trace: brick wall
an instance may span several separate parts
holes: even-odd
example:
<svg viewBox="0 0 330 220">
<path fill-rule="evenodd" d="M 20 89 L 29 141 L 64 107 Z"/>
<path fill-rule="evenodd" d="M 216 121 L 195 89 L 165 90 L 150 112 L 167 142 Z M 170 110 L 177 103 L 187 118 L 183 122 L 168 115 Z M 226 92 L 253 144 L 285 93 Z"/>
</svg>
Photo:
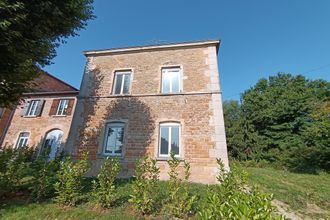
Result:
<svg viewBox="0 0 330 220">
<path fill-rule="evenodd" d="M 46 134 L 50 131 L 54 129 L 59 129 L 64 132 L 63 136 L 63 140 L 65 143 L 70 129 L 73 114 L 66 116 L 50 116 L 49 113 L 53 100 L 61 98 L 69 99 L 74 99 L 76 104 L 76 99 L 75 95 L 60 95 L 62 96 L 54 95 L 48 95 L 44 96 L 40 95 L 41 96 L 25 97 L 24 100 L 27 101 L 33 99 L 39 99 L 46 100 L 41 115 L 37 117 L 26 117 L 22 116 L 22 112 L 26 103 L 19 104 L 16 109 L 11 122 L 4 140 L 2 146 L 10 147 L 11 146 L 15 146 L 20 133 L 23 132 L 29 132 L 30 134 L 28 144 L 29 146 L 40 147 L 42 144 Z"/>
<path fill-rule="evenodd" d="M 97 173 L 103 157 L 102 152 L 104 137 L 105 123 L 109 121 L 125 121 L 123 153 L 121 160 L 123 167 L 122 176 L 132 176 L 135 160 L 145 154 L 158 159 L 158 164 L 161 170 L 161 179 L 168 179 L 167 172 L 168 168 L 165 159 L 158 157 L 159 129 L 159 122 L 175 121 L 181 123 L 181 158 L 191 163 L 191 181 L 205 183 L 215 183 L 217 171 L 216 158 L 222 158 L 228 168 L 228 162 L 223 120 L 221 97 L 218 73 L 216 49 L 216 45 L 207 45 L 175 48 L 166 48 L 150 50 L 97 55 L 89 55 L 87 62 L 71 130 L 66 149 L 76 157 L 80 156 L 82 151 L 89 150 L 93 163 L 92 176 Z M 161 67 L 178 66 L 182 69 L 183 93 L 170 95 L 160 94 L 161 88 Z M 122 69 L 131 69 L 133 76 L 130 95 L 120 97 L 111 95 L 115 71 Z"/>
</svg>

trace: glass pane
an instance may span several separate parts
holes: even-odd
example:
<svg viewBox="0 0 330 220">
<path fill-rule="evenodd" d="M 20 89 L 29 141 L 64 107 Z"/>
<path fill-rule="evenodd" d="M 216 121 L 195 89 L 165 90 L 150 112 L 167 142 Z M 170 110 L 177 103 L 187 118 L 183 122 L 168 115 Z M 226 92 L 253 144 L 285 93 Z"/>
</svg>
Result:
<svg viewBox="0 0 330 220">
<path fill-rule="evenodd" d="M 121 92 L 121 87 L 123 75 L 121 74 L 116 74 L 116 81 L 115 90 L 115 94 L 120 94 Z"/>
<path fill-rule="evenodd" d="M 29 135 L 29 133 L 28 132 L 24 132 L 20 134 L 20 137 L 28 137 Z"/>
<path fill-rule="evenodd" d="M 177 156 L 179 153 L 179 127 L 176 126 L 171 128 L 171 151 L 173 151 Z"/>
<path fill-rule="evenodd" d="M 172 90 L 171 92 L 179 92 L 180 88 L 179 87 L 179 73 L 178 71 L 175 71 L 171 72 Z"/>
<path fill-rule="evenodd" d="M 162 77 L 162 92 L 165 93 L 169 93 L 170 91 L 170 82 L 171 78 L 169 73 L 168 75 L 168 72 L 163 72 Z"/>
<path fill-rule="evenodd" d="M 116 133 L 114 129 L 112 128 L 108 128 L 107 141 L 105 149 L 105 153 L 112 153 L 115 148 L 116 137 Z"/>
<path fill-rule="evenodd" d="M 169 151 L 168 147 L 169 143 L 169 128 L 167 127 L 162 127 L 159 129 L 161 129 L 160 133 L 161 133 L 160 154 L 166 154 L 170 153 L 167 151 Z"/>
<path fill-rule="evenodd" d="M 116 144 L 115 151 L 113 151 L 117 154 L 121 154 L 122 152 L 123 140 L 124 132 L 124 128 L 122 127 L 118 127 L 114 129 L 116 129 Z"/>
<path fill-rule="evenodd" d="M 123 95 L 124 94 L 129 94 L 130 81 L 131 75 L 132 74 L 125 74 L 124 81 Z"/>
</svg>

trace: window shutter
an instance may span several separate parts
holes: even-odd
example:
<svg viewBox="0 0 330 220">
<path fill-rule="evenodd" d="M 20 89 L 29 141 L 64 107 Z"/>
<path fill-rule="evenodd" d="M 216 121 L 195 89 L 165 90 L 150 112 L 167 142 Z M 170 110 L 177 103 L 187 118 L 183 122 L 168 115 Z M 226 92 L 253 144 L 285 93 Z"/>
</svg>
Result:
<svg viewBox="0 0 330 220">
<path fill-rule="evenodd" d="M 49 114 L 50 116 L 55 115 L 58 107 L 59 101 L 59 99 L 54 99 L 51 106 Z"/>
<path fill-rule="evenodd" d="M 23 107 L 22 108 L 21 115 L 22 117 L 26 115 L 30 102 L 31 101 L 26 101 L 28 102 L 25 102 Z"/>
<path fill-rule="evenodd" d="M 45 101 L 46 100 L 40 100 L 40 101 L 37 108 L 36 112 L 36 116 L 41 116 Z"/>
<path fill-rule="evenodd" d="M 66 115 L 71 115 L 73 109 L 74 101 L 76 100 L 72 99 L 69 99 L 68 106 L 66 111 Z"/>
</svg>

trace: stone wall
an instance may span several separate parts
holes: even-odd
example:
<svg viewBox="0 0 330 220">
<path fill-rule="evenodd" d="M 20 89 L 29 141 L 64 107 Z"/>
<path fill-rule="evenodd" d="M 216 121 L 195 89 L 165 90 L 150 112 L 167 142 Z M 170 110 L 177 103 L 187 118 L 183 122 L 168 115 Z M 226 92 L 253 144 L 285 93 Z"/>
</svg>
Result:
<svg viewBox="0 0 330 220">
<path fill-rule="evenodd" d="M 159 122 L 179 122 L 181 126 L 181 148 L 180 158 L 191 163 L 191 181 L 205 183 L 216 183 L 217 170 L 216 158 L 222 158 L 228 168 L 227 148 L 225 138 L 220 88 L 217 66 L 216 45 L 204 45 L 175 48 L 165 48 L 159 49 L 88 56 L 87 62 L 70 135 L 66 149 L 75 157 L 80 157 L 82 152 L 86 150 L 90 152 L 90 156 L 93 162 L 92 176 L 96 174 L 103 157 L 102 152 L 105 123 L 111 121 L 125 121 L 123 153 L 121 159 L 123 166 L 122 176 L 132 176 L 135 160 L 145 154 L 157 159 L 161 172 L 161 179 L 168 179 L 166 159 L 158 157 L 159 129 Z M 175 94 L 161 94 L 161 67 L 178 66 L 182 69 L 183 92 Z M 120 96 L 111 95 L 115 70 L 131 69 L 133 78 L 130 95 Z"/>
</svg>

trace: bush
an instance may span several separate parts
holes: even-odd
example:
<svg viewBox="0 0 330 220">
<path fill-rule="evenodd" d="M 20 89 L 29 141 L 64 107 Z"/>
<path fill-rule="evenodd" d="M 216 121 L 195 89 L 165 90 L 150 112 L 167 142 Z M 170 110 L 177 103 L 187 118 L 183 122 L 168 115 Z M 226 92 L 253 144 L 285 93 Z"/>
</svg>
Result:
<svg viewBox="0 0 330 220">
<path fill-rule="evenodd" d="M 115 182 L 116 178 L 120 171 L 120 166 L 119 159 L 117 158 L 106 158 L 104 161 L 99 174 L 98 174 L 97 178 L 98 179 L 93 181 L 93 189 L 92 193 L 93 197 L 98 204 L 105 208 L 109 208 L 113 205 L 115 198 Z"/>
<path fill-rule="evenodd" d="M 134 209 L 144 215 L 146 214 L 150 214 L 155 211 L 156 207 L 155 192 L 157 192 L 157 187 L 159 175 L 159 169 L 156 165 L 156 160 L 151 159 L 146 156 L 137 161 L 136 165 L 133 186 L 132 185 L 133 191 L 130 197 L 129 201 L 133 204 Z"/>
<path fill-rule="evenodd" d="M 39 156 L 33 163 L 32 166 L 32 174 L 33 178 L 32 183 L 30 189 L 32 198 L 36 201 L 40 201 L 54 197 L 55 189 L 54 185 L 58 181 L 58 177 L 57 172 L 59 172 L 61 162 L 63 158 L 63 153 L 62 153 L 54 159 L 53 160 L 49 160 L 48 156 L 45 156 L 49 154 L 47 154 Z"/>
<path fill-rule="evenodd" d="M 232 170 L 227 173 L 221 160 L 218 160 L 218 164 L 220 169 L 220 173 L 218 177 L 219 185 L 213 190 L 209 190 L 207 197 L 207 201 L 201 209 L 199 216 L 203 219 L 274 219 L 272 218 L 283 219 L 283 216 L 275 216 L 274 212 L 275 208 L 271 205 L 272 195 L 264 193 L 253 187 L 250 191 L 246 186 L 247 174 L 235 165 L 232 166 Z"/>
<path fill-rule="evenodd" d="M 56 196 L 55 200 L 58 204 L 62 205 L 73 206 L 77 205 L 82 199 L 82 189 L 84 188 L 83 183 L 83 179 L 89 168 L 88 158 L 88 154 L 84 152 L 83 158 L 73 163 L 70 157 L 65 158 L 65 160 L 60 162 L 60 169 L 55 176 L 59 179 L 55 184 L 55 190 Z"/>
<path fill-rule="evenodd" d="M 169 174 L 170 178 L 169 182 L 168 199 L 166 203 L 165 208 L 166 212 L 172 216 L 176 217 L 181 218 L 187 217 L 188 215 L 193 214 L 193 211 L 197 202 L 197 196 L 193 195 L 189 193 L 186 185 L 184 185 L 183 180 L 179 178 L 179 168 L 180 162 L 175 156 L 173 152 L 171 152 L 171 159 L 167 161 L 170 168 Z M 188 162 L 184 162 L 184 181 L 187 183 L 190 176 L 190 165 Z"/>
<path fill-rule="evenodd" d="M 0 154 L 0 198 L 7 196 L 20 190 L 25 183 L 26 177 L 29 176 L 31 169 L 31 164 L 34 158 L 34 154 L 35 152 L 34 148 L 23 147 L 25 148 L 14 149 L 12 148 L 7 148 L 1 149 Z"/>
</svg>

